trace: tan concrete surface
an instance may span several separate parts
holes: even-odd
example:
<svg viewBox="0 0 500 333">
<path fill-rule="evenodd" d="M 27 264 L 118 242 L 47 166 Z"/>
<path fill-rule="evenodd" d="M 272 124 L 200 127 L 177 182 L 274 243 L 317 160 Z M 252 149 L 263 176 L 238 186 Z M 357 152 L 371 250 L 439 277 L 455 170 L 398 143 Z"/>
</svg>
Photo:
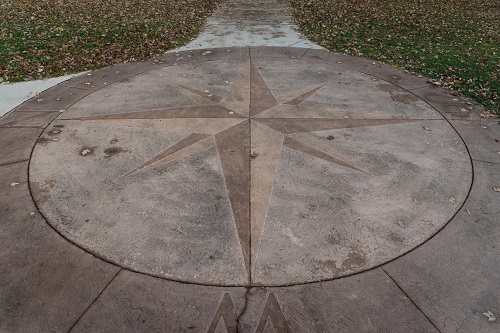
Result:
<svg viewBox="0 0 500 333">
<path fill-rule="evenodd" d="M 87 332 L 119 330 L 125 332 L 382 332 L 497 332 L 499 328 L 498 199 L 498 120 L 480 118 L 481 106 L 384 65 L 364 59 L 305 49 L 257 47 L 182 54 L 155 61 L 122 65 L 64 83 L 21 105 L 0 121 L 0 144 L 6 149 L 0 158 L 1 250 L 0 332 Z"/>
</svg>

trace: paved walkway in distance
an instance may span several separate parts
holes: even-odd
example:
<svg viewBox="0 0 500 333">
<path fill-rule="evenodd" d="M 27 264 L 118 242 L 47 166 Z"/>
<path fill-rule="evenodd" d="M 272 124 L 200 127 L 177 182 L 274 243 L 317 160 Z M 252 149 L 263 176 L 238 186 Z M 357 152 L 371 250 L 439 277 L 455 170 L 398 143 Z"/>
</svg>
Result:
<svg viewBox="0 0 500 333">
<path fill-rule="evenodd" d="M 497 118 L 481 118 L 483 107 L 466 98 L 454 96 L 400 70 L 367 59 L 341 55 L 310 47 L 268 46 L 223 46 L 172 52 L 156 59 L 113 66 L 68 80 L 28 100 L 0 120 L 0 268 L 0 332 L 8 332 L 354 332 L 500 332 L 500 226 L 499 222 L 500 128 Z"/>
<path fill-rule="evenodd" d="M 246 0 L 232 0 L 221 6 L 213 16 L 209 18 L 203 31 L 197 38 L 186 45 L 170 52 L 218 47 L 249 46 L 290 46 L 312 48 L 322 48 L 309 41 L 297 31 L 288 12 L 288 7 L 285 1 L 267 0 L 252 1 Z M 70 78 L 85 73 L 81 73 L 55 78 L 8 84 L 0 84 L 0 117 L 28 99 L 45 90 Z"/>
<path fill-rule="evenodd" d="M 209 18 L 203 32 L 194 40 L 185 46 L 181 47 L 178 51 L 217 47 L 248 46 L 288 46 L 310 48 L 322 48 L 311 42 L 299 33 L 296 26 L 292 23 L 292 18 L 289 14 L 289 8 L 286 1 L 268 0 L 259 0 L 255 1 L 247 0 L 232 0 L 224 4 L 213 16 Z"/>
</svg>

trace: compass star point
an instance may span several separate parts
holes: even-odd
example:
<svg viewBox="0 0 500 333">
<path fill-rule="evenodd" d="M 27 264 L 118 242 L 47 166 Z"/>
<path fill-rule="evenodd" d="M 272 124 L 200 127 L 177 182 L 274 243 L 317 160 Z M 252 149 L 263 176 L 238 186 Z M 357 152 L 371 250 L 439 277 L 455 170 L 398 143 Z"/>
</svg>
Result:
<svg viewBox="0 0 500 333">
<path fill-rule="evenodd" d="M 220 103 L 222 99 L 222 97 L 215 94 L 211 93 L 204 92 L 193 88 L 181 85 L 177 85 L 177 89 L 186 96 L 188 97 L 195 102 L 201 105 L 208 105 Z"/>
<path fill-rule="evenodd" d="M 311 107 L 312 103 L 304 103 L 328 84 L 324 83 L 309 86 L 276 97 L 255 63 L 251 60 L 246 62 L 227 93 L 223 97 L 183 85 L 175 85 L 176 89 L 193 101 L 193 105 L 164 109 L 84 117 L 71 119 L 122 126 L 152 128 L 162 128 L 187 135 L 182 139 L 166 148 L 139 166 L 128 172 L 125 176 L 133 176 L 191 156 L 215 147 L 219 158 L 237 235 L 250 281 L 255 271 L 276 175 L 284 147 L 364 174 L 371 173 L 311 135 L 310 132 L 362 127 L 368 127 L 419 121 L 423 119 L 404 119 L 327 107 L 320 109 Z"/>
<path fill-rule="evenodd" d="M 324 86 L 327 84 L 325 83 L 319 85 L 309 89 L 302 93 L 282 103 L 282 104 L 286 104 L 298 106 L 299 105 L 305 101 L 319 90 Z"/>
</svg>

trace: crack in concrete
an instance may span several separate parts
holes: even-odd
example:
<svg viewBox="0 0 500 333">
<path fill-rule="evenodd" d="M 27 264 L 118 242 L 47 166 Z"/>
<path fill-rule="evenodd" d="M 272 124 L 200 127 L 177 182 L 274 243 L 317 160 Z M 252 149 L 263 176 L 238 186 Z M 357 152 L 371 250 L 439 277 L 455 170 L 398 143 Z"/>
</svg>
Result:
<svg viewBox="0 0 500 333">
<path fill-rule="evenodd" d="M 248 307 L 249 296 L 250 292 L 253 288 L 254 287 L 245 287 L 246 291 L 245 293 L 245 297 L 242 311 L 241 312 L 238 316 L 236 320 L 237 325 L 236 330 L 237 328 L 237 333 L 243 332 L 240 328 L 240 322 L 241 318 L 245 315 Z"/>
</svg>

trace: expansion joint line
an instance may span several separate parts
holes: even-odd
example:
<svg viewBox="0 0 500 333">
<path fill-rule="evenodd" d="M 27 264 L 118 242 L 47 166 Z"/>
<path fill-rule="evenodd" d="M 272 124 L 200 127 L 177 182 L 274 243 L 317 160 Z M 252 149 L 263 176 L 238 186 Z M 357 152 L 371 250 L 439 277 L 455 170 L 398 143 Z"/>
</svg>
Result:
<svg viewBox="0 0 500 333">
<path fill-rule="evenodd" d="M 422 314 L 427 320 L 436 330 L 437 332 L 442 333 L 436 325 L 429 317 L 413 300 L 403 289 L 389 273 L 382 267 L 381 268 L 382 270 L 391 280 L 399 289 Z"/>
<path fill-rule="evenodd" d="M 248 119 L 249 125 L 249 143 L 248 162 L 249 178 L 248 191 L 249 205 L 248 212 L 249 234 L 248 240 L 249 244 L 249 259 L 248 257 L 249 262 L 248 281 L 250 288 L 252 287 L 252 269 L 253 271 L 252 262 L 253 253 L 252 244 L 252 185 L 252 171 L 251 159 L 252 149 L 252 132 L 250 110 Z M 249 110 L 253 109 L 252 108 L 252 89 L 249 89 Z M 251 85 L 252 79 L 252 71 L 250 71 L 249 76 L 249 81 Z"/>
<path fill-rule="evenodd" d="M 99 293 L 91 303 L 83 312 L 78 318 L 68 331 L 68 333 L 70 333 L 74 328 L 80 321 L 83 317 L 100 297 L 103 293 L 108 287 L 115 279 L 118 275 L 123 269 L 124 268 L 120 268 L 118 271 L 110 280 Z"/>
</svg>

